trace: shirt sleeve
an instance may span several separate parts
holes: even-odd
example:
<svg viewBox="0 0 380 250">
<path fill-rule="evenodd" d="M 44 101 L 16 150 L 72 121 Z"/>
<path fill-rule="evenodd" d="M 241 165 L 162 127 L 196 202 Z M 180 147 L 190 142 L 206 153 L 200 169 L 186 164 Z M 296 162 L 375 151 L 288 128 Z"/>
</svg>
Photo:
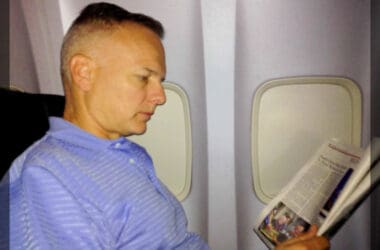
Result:
<svg viewBox="0 0 380 250">
<path fill-rule="evenodd" d="M 112 249 L 110 239 L 112 239 L 102 225 L 89 213 L 83 207 L 76 196 L 69 191 L 52 173 L 45 169 L 40 167 L 27 167 L 22 174 L 22 177 L 17 185 L 13 186 L 10 195 L 10 239 L 11 249 Z"/>
</svg>

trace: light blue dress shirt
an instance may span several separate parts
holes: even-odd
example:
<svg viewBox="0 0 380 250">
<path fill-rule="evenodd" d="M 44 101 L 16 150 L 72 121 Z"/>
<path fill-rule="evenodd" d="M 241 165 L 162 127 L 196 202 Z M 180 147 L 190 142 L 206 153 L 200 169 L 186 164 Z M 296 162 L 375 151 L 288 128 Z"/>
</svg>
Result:
<svg viewBox="0 0 380 250">
<path fill-rule="evenodd" d="M 62 119 L 51 117 L 50 122 L 50 129 L 45 136 L 15 160 L 9 173 L 10 221 L 10 243 L 11 249 L 142 249 L 210 249 L 199 235 L 187 231 L 187 219 L 181 205 L 156 176 L 151 159 L 143 148 L 127 139 L 107 140 L 98 138 Z"/>
</svg>

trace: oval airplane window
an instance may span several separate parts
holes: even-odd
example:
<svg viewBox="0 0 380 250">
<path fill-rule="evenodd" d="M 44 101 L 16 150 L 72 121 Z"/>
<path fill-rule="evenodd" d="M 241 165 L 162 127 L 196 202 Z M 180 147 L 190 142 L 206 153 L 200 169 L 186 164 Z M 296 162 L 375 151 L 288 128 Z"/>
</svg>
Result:
<svg viewBox="0 0 380 250">
<path fill-rule="evenodd" d="M 158 106 L 153 117 L 148 123 L 148 127 L 146 133 L 142 135 L 127 137 L 141 145 L 148 151 L 152 158 L 155 166 L 156 173 L 160 179 L 179 200 L 184 200 L 190 191 L 191 181 L 192 151 L 191 134 L 190 117 L 188 99 L 186 93 L 176 84 L 166 82 L 163 83 L 166 96 L 166 102 L 163 106 Z"/>
<path fill-rule="evenodd" d="M 262 202 L 268 202 L 284 187 L 318 147 L 327 139 L 336 138 L 360 146 L 361 136 L 361 92 L 355 83 L 346 78 L 328 77 L 303 77 L 301 78 L 277 79 L 265 83 L 258 88 L 254 96 L 252 108 L 251 137 L 251 154 L 254 191 Z"/>
</svg>

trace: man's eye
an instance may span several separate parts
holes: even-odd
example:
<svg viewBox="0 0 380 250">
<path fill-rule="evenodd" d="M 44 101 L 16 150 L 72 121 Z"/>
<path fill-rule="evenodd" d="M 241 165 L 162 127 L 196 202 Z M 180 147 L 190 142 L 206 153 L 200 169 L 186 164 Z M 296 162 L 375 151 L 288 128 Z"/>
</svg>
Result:
<svg viewBox="0 0 380 250">
<path fill-rule="evenodd" d="M 149 76 L 140 76 L 138 77 L 140 81 L 144 82 L 148 82 L 149 78 Z"/>
</svg>

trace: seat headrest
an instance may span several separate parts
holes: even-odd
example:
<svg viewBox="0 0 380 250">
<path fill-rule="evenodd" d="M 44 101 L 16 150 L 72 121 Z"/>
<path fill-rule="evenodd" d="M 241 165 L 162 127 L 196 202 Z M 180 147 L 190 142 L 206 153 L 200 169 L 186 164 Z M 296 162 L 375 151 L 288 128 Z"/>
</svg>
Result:
<svg viewBox="0 0 380 250">
<path fill-rule="evenodd" d="M 0 116 L 1 114 L 0 130 L 3 135 L 0 141 L 0 145 L 2 149 L 2 153 L 0 155 L 0 178 L 3 176 L 10 166 L 13 160 L 35 141 L 42 137 L 49 128 L 48 119 L 49 116 L 56 116 L 60 117 L 63 115 L 64 103 L 64 97 L 59 95 L 45 94 L 37 94 L 27 93 L 0 88 Z"/>
</svg>

